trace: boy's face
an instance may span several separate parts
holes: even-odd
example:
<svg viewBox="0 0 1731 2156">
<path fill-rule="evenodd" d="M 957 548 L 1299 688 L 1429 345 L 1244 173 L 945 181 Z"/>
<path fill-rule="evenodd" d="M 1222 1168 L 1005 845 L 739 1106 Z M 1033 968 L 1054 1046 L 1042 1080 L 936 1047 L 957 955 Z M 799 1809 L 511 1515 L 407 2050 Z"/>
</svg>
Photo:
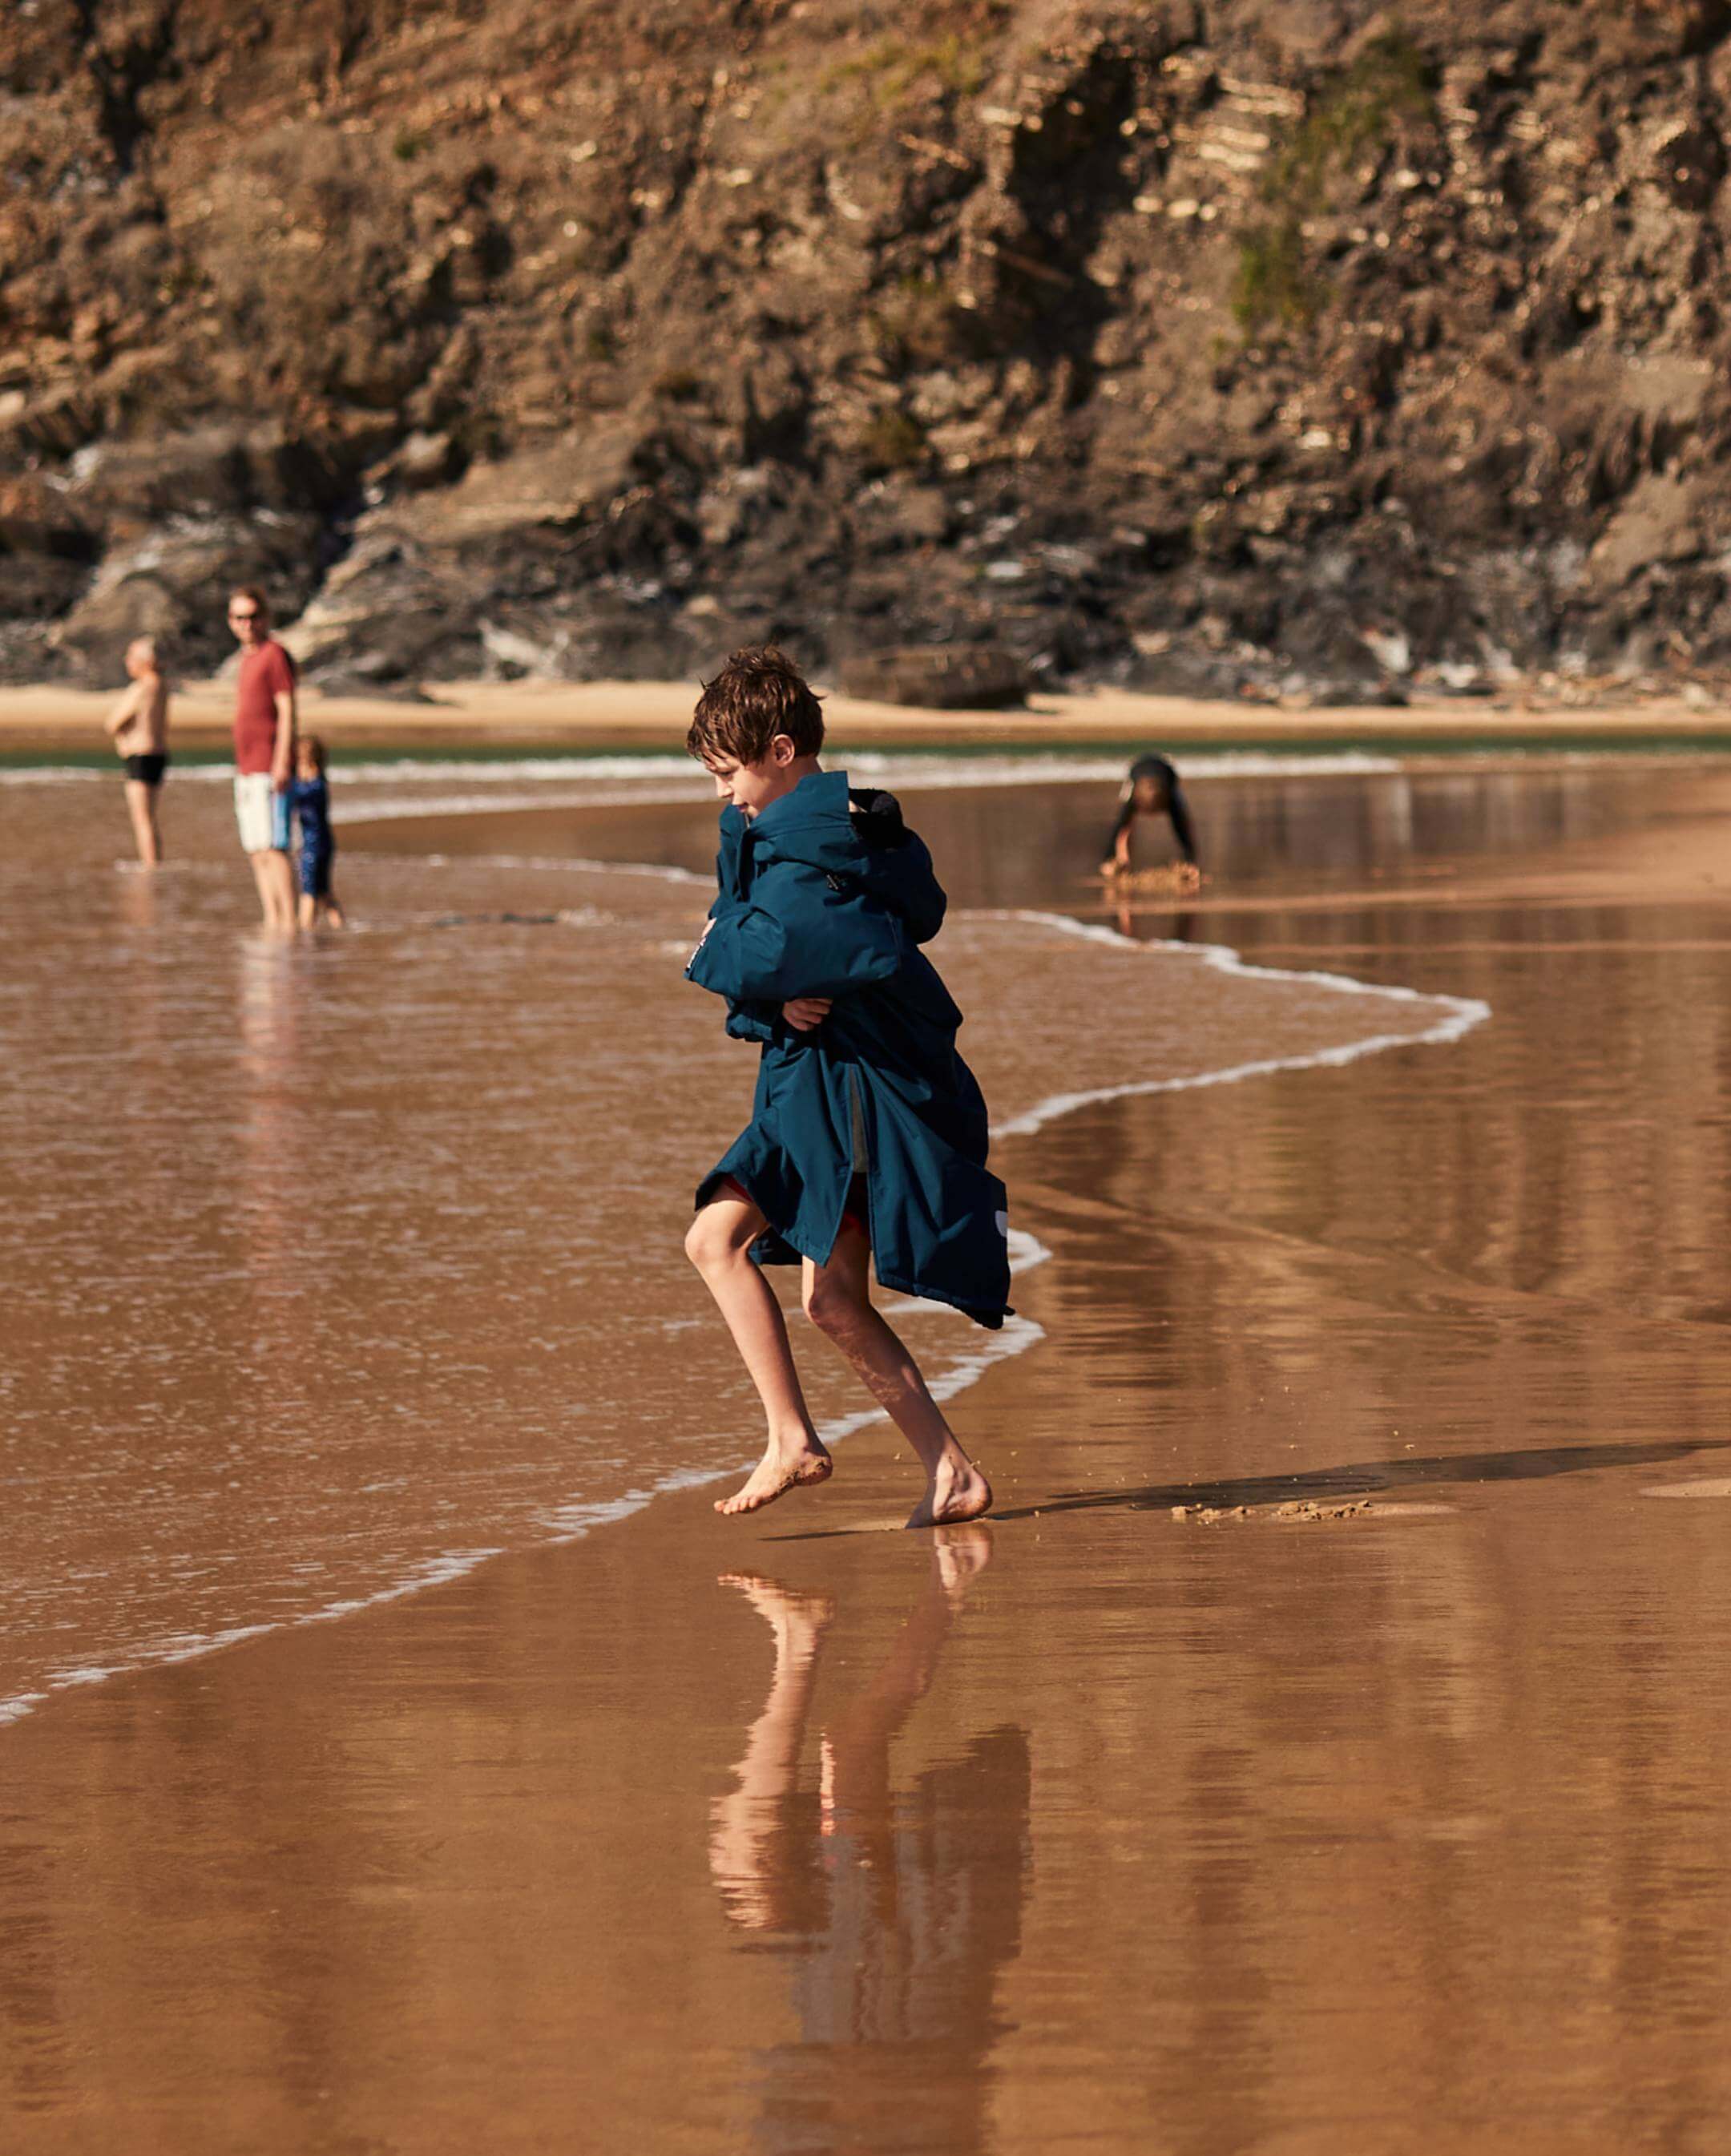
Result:
<svg viewBox="0 0 1731 2156">
<path fill-rule="evenodd" d="M 743 764 L 723 755 L 706 761 L 706 766 L 715 780 L 718 797 L 731 803 L 749 819 L 790 791 L 814 765 L 814 758 L 800 757 L 792 740 L 785 735 L 775 736 L 765 757 L 755 762 Z"/>
</svg>

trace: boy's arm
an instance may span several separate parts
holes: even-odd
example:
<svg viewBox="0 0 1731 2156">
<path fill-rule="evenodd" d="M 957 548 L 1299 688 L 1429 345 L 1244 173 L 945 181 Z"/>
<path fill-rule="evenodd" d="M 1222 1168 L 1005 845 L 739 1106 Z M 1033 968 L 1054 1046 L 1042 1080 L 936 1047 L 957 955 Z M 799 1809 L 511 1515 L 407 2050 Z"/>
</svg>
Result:
<svg viewBox="0 0 1731 2156">
<path fill-rule="evenodd" d="M 875 902 L 833 882 L 820 871 L 801 864 L 776 863 L 758 877 L 752 903 L 718 900 L 705 935 L 686 969 L 687 978 L 737 1003 L 780 1004 L 788 1000 L 812 997 L 830 998 L 892 978 L 907 956 L 907 937 L 900 921 Z"/>
</svg>

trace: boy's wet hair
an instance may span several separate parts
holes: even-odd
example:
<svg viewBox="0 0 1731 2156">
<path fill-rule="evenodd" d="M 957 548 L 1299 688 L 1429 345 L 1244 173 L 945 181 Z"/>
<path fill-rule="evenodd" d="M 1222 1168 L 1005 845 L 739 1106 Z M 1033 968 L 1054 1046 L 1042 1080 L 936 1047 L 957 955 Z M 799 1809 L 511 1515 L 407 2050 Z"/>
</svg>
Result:
<svg viewBox="0 0 1731 2156">
<path fill-rule="evenodd" d="M 325 778 L 326 772 L 326 750 L 321 737 L 308 733 L 299 737 L 298 753 L 310 760 L 319 778 Z"/>
<path fill-rule="evenodd" d="M 823 746 L 824 727 L 819 700 L 788 657 L 774 645 L 742 649 L 731 654 L 717 676 L 704 685 L 686 739 L 687 753 L 706 764 L 722 757 L 743 766 L 764 759 L 776 735 L 787 735 L 799 754 L 816 754 Z"/>
</svg>

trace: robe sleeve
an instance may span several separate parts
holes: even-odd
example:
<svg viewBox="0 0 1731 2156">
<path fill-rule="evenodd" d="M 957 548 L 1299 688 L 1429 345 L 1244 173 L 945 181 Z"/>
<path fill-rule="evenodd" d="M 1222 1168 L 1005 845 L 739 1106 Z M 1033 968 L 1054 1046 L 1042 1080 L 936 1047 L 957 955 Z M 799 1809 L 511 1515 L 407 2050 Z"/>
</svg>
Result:
<svg viewBox="0 0 1731 2156">
<path fill-rule="evenodd" d="M 834 998 L 891 978 L 900 970 L 909 948 L 906 932 L 898 919 L 872 899 L 805 864 L 779 861 L 758 877 L 750 903 L 722 898 L 686 969 L 687 978 L 738 1004 L 772 1004 L 804 997 Z"/>
<path fill-rule="evenodd" d="M 773 1005 L 732 1000 L 730 1004 L 725 1029 L 729 1037 L 767 1044 L 776 1037 L 777 1009 Z"/>
</svg>

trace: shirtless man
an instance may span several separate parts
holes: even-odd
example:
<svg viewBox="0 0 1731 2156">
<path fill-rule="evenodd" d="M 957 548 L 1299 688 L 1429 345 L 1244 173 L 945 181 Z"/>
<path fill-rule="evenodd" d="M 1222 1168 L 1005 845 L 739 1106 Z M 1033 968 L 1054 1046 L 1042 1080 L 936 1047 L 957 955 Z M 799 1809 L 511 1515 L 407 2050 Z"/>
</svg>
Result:
<svg viewBox="0 0 1731 2156">
<path fill-rule="evenodd" d="M 156 644 L 151 637 L 141 635 L 128 645 L 124 661 L 131 684 L 105 722 L 105 728 L 124 761 L 126 796 L 141 865 L 154 869 L 164 858 L 157 812 L 161 787 L 169 758 L 167 748 L 169 688 L 159 668 Z"/>
</svg>

